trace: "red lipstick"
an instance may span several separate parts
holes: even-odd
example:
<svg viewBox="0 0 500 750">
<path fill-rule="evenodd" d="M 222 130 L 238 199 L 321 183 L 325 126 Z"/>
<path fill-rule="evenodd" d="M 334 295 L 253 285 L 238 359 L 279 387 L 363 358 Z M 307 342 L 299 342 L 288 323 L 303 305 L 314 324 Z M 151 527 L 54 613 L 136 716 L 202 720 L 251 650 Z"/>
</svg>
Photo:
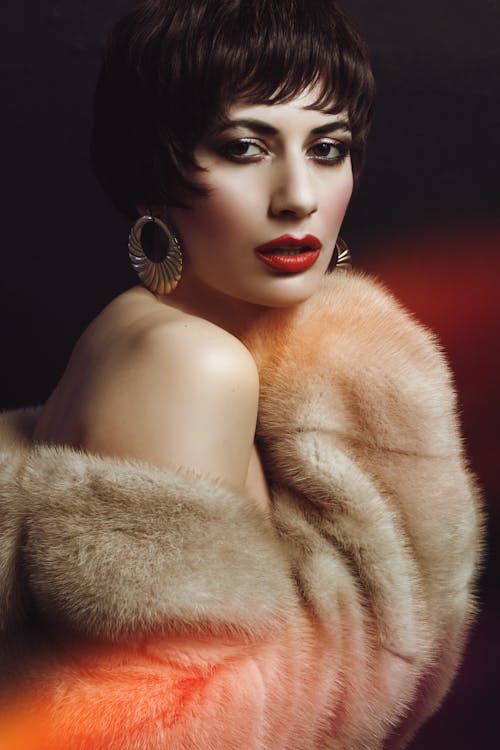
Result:
<svg viewBox="0 0 500 750">
<path fill-rule="evenodd" d="M 255 249 L 256 256 L 265 264 L 277 270 L 293 273 L 302 271 L 307 269 L 313 265 L 319 257 L 322 245 L 318 238 L 312 235 L 307 235 L 301 238 L 297 238 L 290 235 L 283 235 L 273 240 L 260 246 Z"/>
</svg>

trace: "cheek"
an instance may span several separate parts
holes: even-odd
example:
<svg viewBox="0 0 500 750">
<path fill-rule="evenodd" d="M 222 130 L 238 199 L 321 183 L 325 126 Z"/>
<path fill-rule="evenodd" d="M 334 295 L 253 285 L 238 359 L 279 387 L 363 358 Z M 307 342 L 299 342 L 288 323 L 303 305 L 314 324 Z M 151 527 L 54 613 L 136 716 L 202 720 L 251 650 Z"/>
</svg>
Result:
<svg viewBox="0 0 500 750">
<path fill-rule="evenodd" d="M 353 189 L 353 181 L 352 174 L 346 174 L 346 176 L 333 187 L 325 192 L 321 207 L 321 210 L 326 224 L 333 229 L 338 229 L 343 219 L 351 198 Z"/>
<path fill-rule="evenodd" d="M 255 198 L 250 191 L 231 186 L 224 185 L 213 189 L 210 195 L 196 202 L 192 211 L 184 217 L 182 223 L 184 230 L 179 226 L 180 231 L 187 241 L 189 237 L 195 238 L 204 245 L 217 241 L 219 246 L 234 242 L 236 237 L 241 238 L 241 233 L 246 234 L 255 222 L 258 209 Z"/>
</svg>

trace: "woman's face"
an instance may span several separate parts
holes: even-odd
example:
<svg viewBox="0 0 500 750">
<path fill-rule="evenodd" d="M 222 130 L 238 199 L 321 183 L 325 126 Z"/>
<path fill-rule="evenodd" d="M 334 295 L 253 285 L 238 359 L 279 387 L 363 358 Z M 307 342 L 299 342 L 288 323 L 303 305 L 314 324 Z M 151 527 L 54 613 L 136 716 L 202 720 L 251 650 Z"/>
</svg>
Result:
<svg viewBox="0 0 500 750">
<path fill-rule="evenodd" d="M 209 134 L 195 150 L 195 159 L 206 171 L 198 178 L 209 192 L 207 196 L 192 198 L 187 208 L 170 208 L 168 214 L 181 238 L 185 259 L 185 268 L 178 289 L 181 294 L 182 286 L 209 290 L 232 298 L 264 306 L 287 306 L 303 301 L 314 292 L 328 267 L 343 218 L 352 192 L 353 183 L 349 149 L 351 137 L 346 114 L 331 115 L 306 107 L 315 101 L 315 91 L 310 91 L 288 103 L 267 105 L 239 103 L 229 108 L 227 127 Z"/>
</svg>

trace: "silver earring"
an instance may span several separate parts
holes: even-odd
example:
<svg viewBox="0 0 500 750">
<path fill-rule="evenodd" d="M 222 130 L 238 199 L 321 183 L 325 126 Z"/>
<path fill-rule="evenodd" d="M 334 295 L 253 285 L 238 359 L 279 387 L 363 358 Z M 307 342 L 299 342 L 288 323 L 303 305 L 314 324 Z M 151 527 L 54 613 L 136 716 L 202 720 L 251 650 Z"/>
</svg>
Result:
<svg viewBox="0 0 500 750">
<path fill-rule="evenodd" d="M 128 244 L 129 256 L 132 265 L 142 282 L 151 292 L 162 295 L 168 294 L 175 289 L 182 273 L 182 250 L 178 239 L 172 230 L 161 220 L 149 211 L 135 222 L 130 232 Z M 165 243 L 164 256 L 158 261 L 149 258 L 145 253 L 142 242 L 142 234 L 144 226 L 149 223 L 153 223 L 161 229 Z"/>
<path fill-rule="evenodd" d="M 332 259 L 330 263 L 329 270 L 331 270 L 339 268 L 347 270 L 352 270 L 352 260 L 348 246 L 342 238 L 338 237 L 334 249 Z"/>
</svg>

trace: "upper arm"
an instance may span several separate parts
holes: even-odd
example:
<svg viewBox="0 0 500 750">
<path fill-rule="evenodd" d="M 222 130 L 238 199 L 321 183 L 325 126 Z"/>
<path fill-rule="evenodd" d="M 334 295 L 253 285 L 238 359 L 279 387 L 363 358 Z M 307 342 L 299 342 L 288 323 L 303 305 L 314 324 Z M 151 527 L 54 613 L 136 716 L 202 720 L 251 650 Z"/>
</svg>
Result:
<svg viewBox="0 0 500 750">
<path fill-rule="evenodd" d="M 242 489 L 246 478 L 250 454 L 254 439 L 258 404 L 259 385 L 256 365 L 249 351 L 234 337 L 207 323 L 159 325 L 135 335 L 120 344 L 94 378 L 89 390 L 84 413 L 83 447 L 97 453 L 140 459 L 162 467 L 184 467 L 219 478 L 226 483 Z"/>
</svg>

